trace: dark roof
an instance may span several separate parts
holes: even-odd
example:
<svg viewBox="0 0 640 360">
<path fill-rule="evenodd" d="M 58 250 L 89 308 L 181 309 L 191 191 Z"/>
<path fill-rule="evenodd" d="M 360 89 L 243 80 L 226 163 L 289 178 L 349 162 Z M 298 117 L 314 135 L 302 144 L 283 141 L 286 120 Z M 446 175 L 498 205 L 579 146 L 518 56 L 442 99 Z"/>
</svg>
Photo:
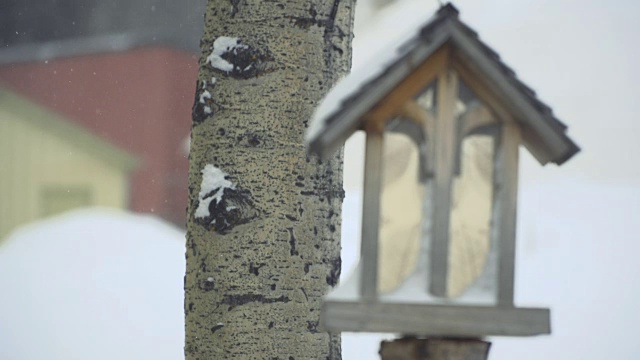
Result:
<svg viewBox="0 0 640 360">
<path fill-rule="evenodd" d="M 165 1 L 161 0 L 87 0 L 77 1 L 7 0 L 0 8 L 0 63 L 21 62 L 86 53 L 122 50 L 126 47 L 150 45 L 162 45 L 192 52 L 199 52 L 199 42 L 203 32 L 203 17 L 206 0 Z"/>
<path fill-rule="evenodd" d="M 579 151 L 579 147 L 565 134 L 567 126 L 555 117 L 550 107 L 537 98 L 536 93 L 517 78 L 515 72 L 501 61 L 499 54 L 480 40 L 478 34 L 458 18 L 459 12 L 453 5 L 448 4 L 441 7 L 431 19 L 419 29 L 414 29 L 414 36 L 397 48 L 392 58 L 388 59 L 377 68 L 369 66 L 366 70 L 370 74 L 360 74 L 350 75 L 331 91 L 316 113 L 306 138 L 311 151 L 322 154 L 330 153 L 360 127 L 360 117 L 374 106 L 401 81 L 411 74 L 414 69 L 445 43 L 452 44 L 459 54 L 473 63 L 476 74 L 487 82 L 508 105 L 518 121 L 532 131 L 525 133 L 524 143 L 541 163 L 552 162 L 561 164 Z"/>
</svg>

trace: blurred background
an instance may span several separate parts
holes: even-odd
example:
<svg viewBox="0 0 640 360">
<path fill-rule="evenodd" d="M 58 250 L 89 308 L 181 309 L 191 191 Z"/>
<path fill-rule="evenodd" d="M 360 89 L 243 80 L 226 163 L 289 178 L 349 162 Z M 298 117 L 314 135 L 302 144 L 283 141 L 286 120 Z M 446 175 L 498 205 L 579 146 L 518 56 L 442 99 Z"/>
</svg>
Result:
<svg viewBox="0 0 640 360">
<path fill-rule="evenodd" d="M 205 0 L 168 1 L 154 0 L 45 0 L 0 0 L 0 360 L 61 359 L 183 359 L 184 327 L 183 310 L 184 232 L 187 198 L 188 146 L 202 32 Z"/>
<path fill-rule="evenodd" d="M 115 0 L 102 1 L 6 0 L 0 3 L 0 359 L 182 359 L 183 331 L 182 290 L 188 146 L 205 1 Z M 637 68 L 640 2 L 626 0 L 613 3 L 594 0 L 455 1 L 464 20 L 552 107 L 583 151 L 562 167 L 541 167 L 523 150 L 520 178 L 516 299 L 517 305 L 552 307 L 552 336 L 520 339 L 494 338 L 490 359 L 640 359 L 640 343 L 634 337 L 635 324 L 640 323 L 640 263 L 635 259 L 640 250 L 636 237 L 640 228 L 640 153 L 640 125 L 633 114 L 640 89 L 640 72 Z M 437 0 L 359 0 L 356 15 L 353 67 L 367 67 L 367 59 L 397 43 L 410 26 L 427 21 L 438 7 Z M 346 144 L 345 187 L 347 194 L 343 210 L 343 276 L 358 262 L 363 137 L 355 136 Z M 378 342 L 392 334 L 365 335 L 343 334 L 343 359 L 377 359 Z"/>
<path fill-rule="evenodd" d="M 21 0 L 5 2 L 0 9 L 0 108 L 3 115 L 0 127 L 0 144 L 3 174 L 0 185 L 0 236 L 5 236 L 14 226 L 81 206 L 107 206 L 154 214 L 179 226 L 185 224 L 187 155 L 186 143 L 190 132 L 190 110 L 193 102 L 205 2 L 194 0 L 177 3 L 156 0 L 56 1 Z"/>
</svg>

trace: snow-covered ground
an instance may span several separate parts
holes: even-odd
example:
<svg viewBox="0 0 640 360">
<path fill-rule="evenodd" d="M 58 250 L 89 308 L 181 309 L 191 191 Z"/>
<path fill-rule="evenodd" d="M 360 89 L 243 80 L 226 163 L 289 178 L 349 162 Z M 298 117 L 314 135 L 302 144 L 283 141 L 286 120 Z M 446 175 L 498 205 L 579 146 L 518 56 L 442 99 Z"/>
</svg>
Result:
<svg viewBox="0 0 640 360">
<path fill-rule="evenodd" d="M 26 226 L 14 232 L 0 247 L 0 360 L 65 359 L 181 359 L 183 343 L 183 306 L 184 234 L 154 217 L 100 209 L 76 211 Z M 522 191 L 520 201 L 516 300 L 520 306 L 549 306 L 552 310 L 553 335 L 518 339 L 494 338 L 490 360 L 529 359 L 634 359 L 640 357 L 640 344 L 634 338 L 635 324 L 640 323 L 640 263 L 636 261 L 640 248 L 635 236 L 640 230 L 640 187 L 616 187 L 565 181 L 531 187 Z M 349 192 L 344 205 L 343 248 L 344 279 L 356 263 L 358 250 L 360 201 L 357 192 Z M 392 335 L 343 334 L 343 359 L 376 360 L 379 341 Z"/>
<path fill-rule="evenodd" d="M 185 266 L 184 233 L 152 216 L 138 215 L 106 209 L 86 209 L 72 212 L 22 227 L 0 245 L 0 360 L 57 360 L 80 359 L 110 360 L 157 359 L 175 360 L 183 358 L 184 325 L 183 312 L 183 279 Z"/>
</svg>

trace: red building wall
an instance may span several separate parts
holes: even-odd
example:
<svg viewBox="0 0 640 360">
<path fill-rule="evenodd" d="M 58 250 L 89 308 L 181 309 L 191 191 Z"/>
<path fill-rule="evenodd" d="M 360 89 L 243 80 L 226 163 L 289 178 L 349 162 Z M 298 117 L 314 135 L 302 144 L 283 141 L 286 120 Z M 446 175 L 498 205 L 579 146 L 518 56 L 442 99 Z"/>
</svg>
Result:
<svg viewBox="0 0 640 360">
<path fill-rule="evenodd" d="M 191 114 L 197 77 L 198 63 L 195 55 L 167 48 L 141 48 L 124 52 L 87 55 L 36 62 L 5 65 L 0 67 L 0 85 L 7 87 L 59 113 L 108 141 L 137 156 L 141 161 L 139 168 L 131 175 L 130 208 L 135 211 L 155 213 L 179 225 L 184 225 L 187 200 L 187 185 L 188 163 L 183 150 L 183 142 L 189 135 L 191 124 Z"/>
</svg>

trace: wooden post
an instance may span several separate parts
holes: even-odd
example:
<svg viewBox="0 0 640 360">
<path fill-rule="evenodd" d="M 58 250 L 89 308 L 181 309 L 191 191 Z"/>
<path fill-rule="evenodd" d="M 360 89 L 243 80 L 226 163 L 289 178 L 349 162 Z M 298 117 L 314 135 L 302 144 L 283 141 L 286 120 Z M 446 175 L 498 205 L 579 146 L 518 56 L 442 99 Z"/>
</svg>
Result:
<svg viewBox="0 0 640 360">
<path fill-rule="evenodd" d="M 362 269 L 360 288 L 360 294 L 365 301 L 369 302 L 373 302 L 377 300 L 378 266 L 379 234 L 380 204 L 380 198 L 382 190 L 382 173 L 383 131 L 383 126 L 381 122 L 373 121 L 367 124 L 366 131 L 366 145 L 362 225 L 361 259 Z"/>
<path fill-rule="evenodd" d="M 498 296 L 498 306 L 513 307 L 514 296 L 515 260 L 516 252 L 515 243 L 516 231 L 518 184 L 518 167 L 520 136 L 519 128 L 513 124 L 507 124 L 503 128 L 497 163 L 500 180 L 496 206 L 500 207 L 499 233 Z"/>
<path fill-rule="evenodd" d="M 379 354 L 382 360 L 487 360 L 491 343 L 478 339 L 435 338 L 431 339 L 404 338 L 391 341 L 382 341 Z"/>
<path fill-rule="evenodd" d="M 430 281 L 429 288 L 432 295 L 445 298 L 448 294 L 448 274 L 450 218 L 450 211 L 451 207 L 450 200 L 456 150 L 454 119 L 454 111 L 458 90 L 458 78 L 456 73 L 452 71 L 445 71 L 440 74 L 438 81 L 438 114 L 435 129 L 434 139 L 435 143 L 435 171 L 433 201 L 433 220 L 431 229 L 432 233 L 429 264 L 430 268 Z"/>
</svg>

